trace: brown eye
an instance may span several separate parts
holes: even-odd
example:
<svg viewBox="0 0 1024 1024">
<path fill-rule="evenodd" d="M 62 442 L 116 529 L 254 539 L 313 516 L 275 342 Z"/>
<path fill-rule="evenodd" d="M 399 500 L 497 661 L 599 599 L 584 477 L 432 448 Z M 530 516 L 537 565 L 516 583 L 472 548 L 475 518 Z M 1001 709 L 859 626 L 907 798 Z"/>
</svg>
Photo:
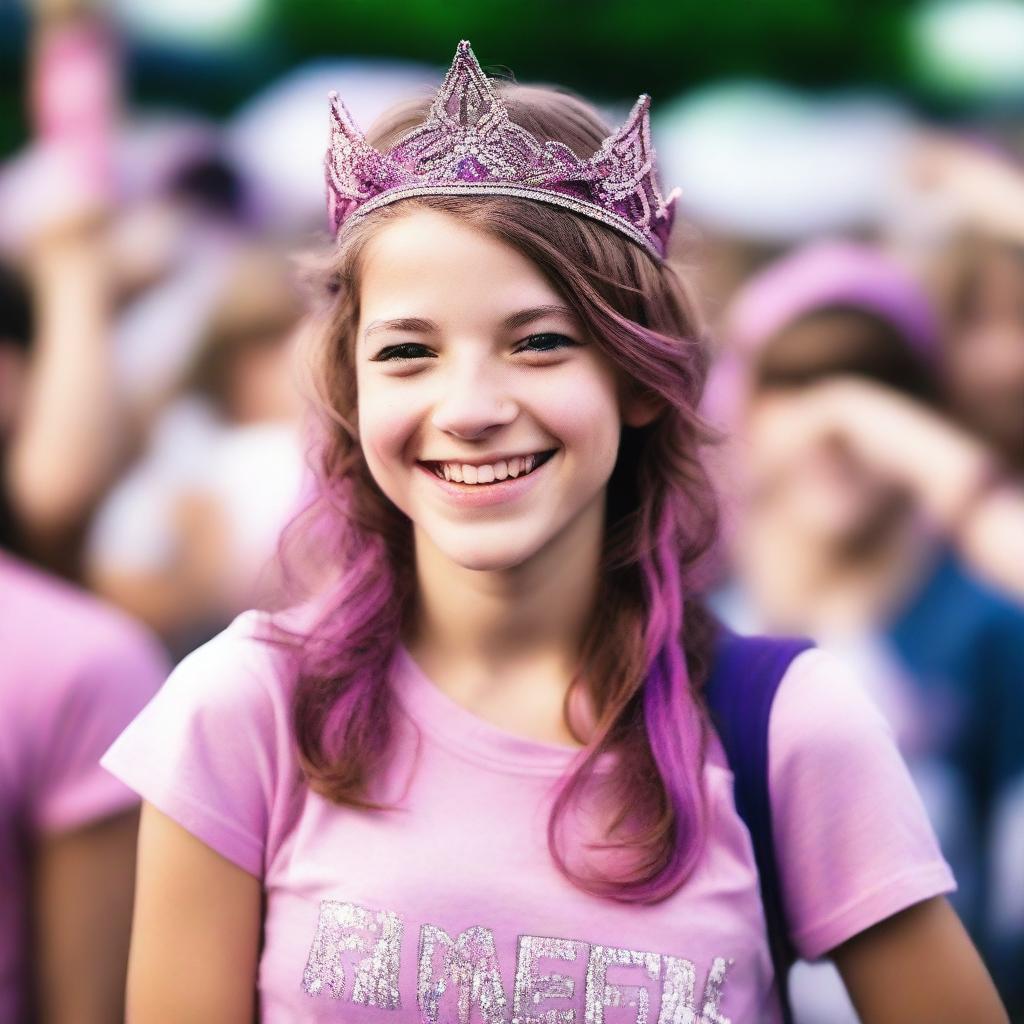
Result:
<svg viewBox="0 0 1024 1024">
<path fill-rule="evenodd" d="M 566 336 L 556 333 L 543 333 L 533 335 L 525 339 L 517 351 L 538 352 L 548 352 L 570 347 L 574 347 L 578 344 Z"/>
<path fill-rule="evenodd" d="M 434 354 L 425 346 L 414 343 L 404 343 L 398 345 L 388 346 L 382 349 L 373 357 L 371 361 L 411 360 L 422 358 L 435 358 Z"/>
</svg>

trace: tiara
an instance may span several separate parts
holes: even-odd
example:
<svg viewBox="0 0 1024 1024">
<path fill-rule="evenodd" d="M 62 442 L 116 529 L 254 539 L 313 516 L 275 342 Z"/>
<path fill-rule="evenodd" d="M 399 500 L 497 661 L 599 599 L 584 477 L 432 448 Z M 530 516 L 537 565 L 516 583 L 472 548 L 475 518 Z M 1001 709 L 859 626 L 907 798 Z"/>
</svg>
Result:
<svg viewBox="0 0 1024 1024">
<path fill-rule="evenodd" d="M 438 195 L 491 195 L 524 198 L 558 206 L 610 226 L 663 259 L 673 220 L 678 189 L 664 198 L 656 181 L 655 156 L 650 136 L 649 95 L 640 95 L 625 123 L 588 159 L 581 159 L 565 144 L 549 140 L 542 142 L 510 119 L 508 111 L 480 66 L 467 40 L 461 42 L 426 120 L 384 153 L 372 148 L 335 92 L 331 93 L 331 139 L 325 162 L 330 225 L 336 237 L 347 223 L 403 198 Z"/>
</svg>

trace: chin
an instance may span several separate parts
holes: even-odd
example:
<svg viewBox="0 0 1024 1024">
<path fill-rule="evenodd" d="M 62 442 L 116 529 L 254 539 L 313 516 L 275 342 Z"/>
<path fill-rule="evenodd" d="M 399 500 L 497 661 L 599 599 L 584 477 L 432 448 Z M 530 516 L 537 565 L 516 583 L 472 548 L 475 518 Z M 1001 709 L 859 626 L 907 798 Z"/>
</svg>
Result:
<svg viewBox="0 0 1024 1024">
<path fill-rule="evenodd" d="M 455 546 L 451 548 L 440 547 L 441 551 L 450 561 L 466 570 L 481 572 L 500 572 L 515 569 L 527 561 L 533 552 L 515 549 L 496 549 L 492 546 L 478 548 L 463 546 Z"/>
</svg>

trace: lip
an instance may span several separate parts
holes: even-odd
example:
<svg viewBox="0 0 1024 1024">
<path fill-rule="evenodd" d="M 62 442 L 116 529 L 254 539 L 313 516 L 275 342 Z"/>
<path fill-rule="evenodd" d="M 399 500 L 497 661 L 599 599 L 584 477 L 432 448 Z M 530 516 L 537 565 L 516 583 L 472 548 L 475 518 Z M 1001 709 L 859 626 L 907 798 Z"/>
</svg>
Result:
<svg viewBox="0 0 1024 1024">
<path fill-rule="evenodd" d="M 429 465 L 422 462 L 417 462 L 417 468 L 436 485 L 440 488 L 448 501 L 456 506 L 466 508 L 480 508 L 515 500 L 527 493 L 534 487 L 536 478 L 542 475 L 548 466 L 556 459 L 560 449 L 556 449 L 553 455 L 527 475 L 495 482 L 487 485 L 468 485 L 445 480 L 437 475 Z"/>
<path fill-rule="evenodd" d="M 522 452 L 493 453 L 485 457 L 466 458 L 422 459 L 417 461 L 428 466 L 449 463 L 457 463 L 479 467 L 487 465 L 492 465 L 500 461 L 507 461 L 513 458 L 523 458 L 530 455 L 538 456 L 554 449 L 548 448 Z"/>
</svg>

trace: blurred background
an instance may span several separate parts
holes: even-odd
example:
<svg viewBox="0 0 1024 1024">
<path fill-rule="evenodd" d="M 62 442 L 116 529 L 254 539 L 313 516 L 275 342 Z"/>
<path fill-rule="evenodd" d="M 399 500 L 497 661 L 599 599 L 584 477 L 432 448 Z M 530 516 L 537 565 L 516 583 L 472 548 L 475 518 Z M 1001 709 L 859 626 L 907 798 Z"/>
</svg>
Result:
<svg viewBox="0 0 1024 1024">
<path fill-rule="evenodd" d="M 295 363 L 304 306 L 292 257 L 327 243 L 323 175 L 328 90 L 336 89 L 364 129 L 396 99 L 435 88 L 459 39 L 468 38 L 488 73 L 568 86 L 597 103 L 616 124 L 642 90 L 650 93 L 663 184 L 682 188 L 672 259 L 699 297 L 714 357 L 703 410 L 724 438 L 708 452 L 723 494 L 723 534 L 701 581 L 717 614 L 741 631 L 808 634 L 853 662 L 892 724 L 961 887 L 954 900 L 1016 1017 L 1024 1019 L 1024 2 L 1009 0 L 843 3 L 838 0 L 763 0 L 756 4 L 602 2 L 301 0 L 0 0 L 0 605 L 8 614 L 32 590 L 44 609 L 98 601 L 157 638 L 158 657 L 176 661 L 278 585 L 271 562 L 278 534 L 305 495 L 301 379 Z M 800 965 L 792 982 L 801 1023 L 856 1021 L 829 966 Z M 52 669 L 52 651 L 25 632 L 19 649 L 0 651 L 0 709 Z M 99 737 L 126 723 L 98 700 Z M 0 831 L 32 828 L 0 805 Z"/>
</svg>

